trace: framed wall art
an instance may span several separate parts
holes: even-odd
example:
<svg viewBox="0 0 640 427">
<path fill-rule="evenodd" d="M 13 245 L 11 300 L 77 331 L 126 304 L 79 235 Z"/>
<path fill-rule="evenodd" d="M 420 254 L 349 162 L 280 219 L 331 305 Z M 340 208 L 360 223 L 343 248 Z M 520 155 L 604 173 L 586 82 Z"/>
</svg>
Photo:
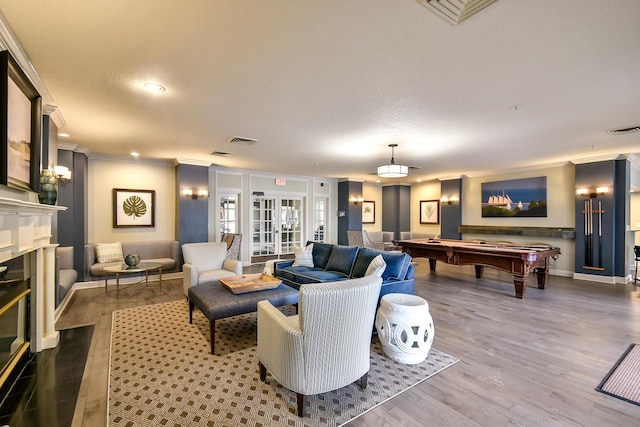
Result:
<svg viewBox="0 0 640 427">
<path fill-rule="evenodd" d="M 29 79 L 8 51 L 1 51 L 0 56 L 0 124 L 0 183 L 12 187 L 25 190 L 39 191 L 40 163 L 41 159 L 42 105 L 41 97 Z"/>
<path fill-rule="evenodd" d="M 362 201 L 362 224 L 371 224 L 375 223 L 375 201 Z"/>
<path fill-rule="evenodd" d="M 547 194 L 546 176 L 490 182 L 481 183 L 482 201 L 482 217 L 547 217 Z"/>
<path fill-rule="evenodd" d="M 420 201 L 420 224 L 439 224 L 439 200 L 428 200 L 424 201 Z"/>
<path fill-rule="evenodd" d="M 136 227 L 155 227 L 155 190 L 149 190 L 117 189 L 113 188 L 113 228 Z"/>
</svg>

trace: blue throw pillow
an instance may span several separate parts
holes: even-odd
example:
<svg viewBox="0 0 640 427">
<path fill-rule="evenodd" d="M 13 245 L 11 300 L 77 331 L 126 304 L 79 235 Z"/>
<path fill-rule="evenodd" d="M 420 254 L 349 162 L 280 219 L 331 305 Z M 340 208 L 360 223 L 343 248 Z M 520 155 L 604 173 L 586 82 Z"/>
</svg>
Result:
<svg viewBox="0 0 640 427">
<path fill-rule="evenodd" d="M 313 242 L 310 241 L 306 244 L 313 243 L 313 248 L 312 253 L 314 266 L 323 269 L 325 269 L 331 253 L 333 246 L 332 244 Z"/>
<path fill-rule="evenodd" d="M 358 247 L 354 246 L 347 246 L 335 245 L 333 248 L 325 269 L 327 271 L 334 271 L 342 273 L 350 277 L 352 266 L 358 252 Z"/>
<path fill-rule="evenodd" d="M 371 262 L 377 255 L 381 254 L 381 252 L 377 250 L 368 248 L 361 248 L 358 252 L 358 254 L 354 264 L 353 269 L 351 273 L 351 277 L 355 278 L 364 277 L 367 269 Z"/>
</svg>

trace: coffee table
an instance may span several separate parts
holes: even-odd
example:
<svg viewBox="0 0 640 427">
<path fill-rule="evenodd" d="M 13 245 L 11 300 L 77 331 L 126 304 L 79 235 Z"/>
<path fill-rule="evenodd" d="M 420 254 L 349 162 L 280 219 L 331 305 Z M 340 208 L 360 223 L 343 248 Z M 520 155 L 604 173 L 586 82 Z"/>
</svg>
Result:
<svg viewBox="0 0 640 427">
<path fill-rule="evenodd" d="M 189 322 L 193 324 L 193 310 L 197 307 L 209 321 L 210 327 L 211 354 L 214 354 L 215 332 L 215 321 L 224 318 L 257 311 L 258 301 L 267 300 L 276 307 L 298 303 L 299 291 L 284 284 L 280 284 L 277 288 L 238 294 L 234 294 L 223 286 L 218 280 L 212 283 L 189 287 L 188 291 L 189 309 Z"/>
<path fill-rule="evenodd" d="M 162 279 L 162 264 L 153 262 L 142 262 L 134 266 L 130 266 L 124 263 L 106 266 L 102 269 L 105 275 L 105 293 L 107 292 L 108 278 L 110 274 L 114 274 L 116 278 L 116 299 L 119 299 L 119 289 L 120 275 L 125 274 L 139 273 L 144 272 L 145 274 L 145 283 L 148 283 L 149 271 L 158 270 L 159 272 L 159 284 L 161 289 Z M 141 283 L 142 281 L 136 282 L 137 283 Z"/>
</svg>

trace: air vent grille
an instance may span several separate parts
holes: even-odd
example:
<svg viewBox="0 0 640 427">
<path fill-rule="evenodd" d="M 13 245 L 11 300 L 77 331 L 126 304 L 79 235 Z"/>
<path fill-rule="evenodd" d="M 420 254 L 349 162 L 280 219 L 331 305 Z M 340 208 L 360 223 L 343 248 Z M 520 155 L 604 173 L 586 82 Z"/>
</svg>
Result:
<svg viewBox="0 0 640 427">
<path fill-rule="evenodd" d="M 640 131 L 640 126 L 633 126 L 635 127 L 623 128 L 624 129 L 608 130 L 607 132 L 611 135 L 617 136 L 636 132 Z"/>
<path fill-rule="evenodd" d="M 259 140 L 257 139 L 238 136 L 233 136 L 226 142 L 234 144 L 251 145 L 255 144 Z"/>
<path fill-rule="evenodd" d="M 220 151 L 213 151 L 211 154 L 211 155 L 216 156 L 230 156 L 231 154 L 231 153 Z"/>
<path fill-rule="evenodd" d="M 493 3 L 497 0 L 416 0 L 421 4 L 451 24 L 456 25 L 471 16 Z"/>
</svg>

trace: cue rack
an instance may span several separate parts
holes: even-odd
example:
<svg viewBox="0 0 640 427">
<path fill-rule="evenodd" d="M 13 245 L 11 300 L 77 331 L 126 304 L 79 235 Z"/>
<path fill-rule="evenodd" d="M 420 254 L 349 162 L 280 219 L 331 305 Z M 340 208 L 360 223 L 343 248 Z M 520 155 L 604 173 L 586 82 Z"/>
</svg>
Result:
<svg viewBox="0 0 640 427">
<path fill-rule="evenodd" d="M 593 197 L 584 201 L 584 210 L 582 211 L 584 215 L 584 230 L 585 242 L 584 246 L 585 252 L 585 264 L 582 268 L 597 270 L 604 270 L 602 262 L 603 247 L 602 224 L 602 217 L 605 212 L 602 208 L 602 202 L 598 201 L 597 209 L 594 209 Z M 594 232 L 594 220 L 597 220 L 597 240 L 595 239 Z M 596 247 L 597 244 L 597 266 L 594 262 L 594 254 Z"/>
</svg>

